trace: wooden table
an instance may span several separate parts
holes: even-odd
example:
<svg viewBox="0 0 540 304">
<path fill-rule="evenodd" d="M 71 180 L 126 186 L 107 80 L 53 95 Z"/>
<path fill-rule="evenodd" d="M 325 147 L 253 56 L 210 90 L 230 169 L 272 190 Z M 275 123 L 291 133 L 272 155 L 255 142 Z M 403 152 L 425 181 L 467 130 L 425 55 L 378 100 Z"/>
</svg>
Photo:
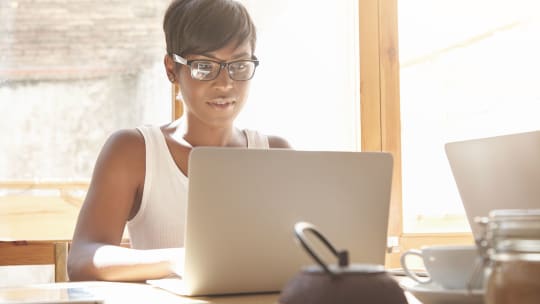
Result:
<svg viewBox="0 0 540 304">
<path fill-rule="evenodd" d="M 201 297 L 185 297 L 174 294 L 164 290 L 147 284 L 139 283 L 105 282 L 93 282 L 79 282 L 57 283 L 42 284 L 21 286 L 31 288 L 37 294 L 39 294 L 39 289 L 51 289 L 60 292 L 65 291 L 65 288 L 83 288 L 103 299 L 105 304 L 142 303 L 161 303 L 166 304 L 170 303 L 193 304 L 276 304 L 279 297 L 279 293 L 262 294 Z M 5 297 L 3 300 L 2 295 L 19 287 L 10 287 L 8 288 L 0 288 L 0 303 L 6 303 Z M 409 304 L 422 304 L 410 294 L 406 293 Z M 31 292 L 27 292 L 28 296 L 31 296 Z"/>
</svg>

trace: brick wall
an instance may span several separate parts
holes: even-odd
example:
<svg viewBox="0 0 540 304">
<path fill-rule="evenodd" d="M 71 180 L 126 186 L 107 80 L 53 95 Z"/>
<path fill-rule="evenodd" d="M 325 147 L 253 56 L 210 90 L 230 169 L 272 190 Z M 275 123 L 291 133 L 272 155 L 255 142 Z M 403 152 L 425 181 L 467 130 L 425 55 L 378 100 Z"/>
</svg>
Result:
<svg viewBox="0 0 540 304">
<path fill-rule="evenodd" d="M 163 13 L 169 0 L 0 0 L 0 152 L 0 180 L 88 180 L 99 151 L 108 136 L 115 130 L 134 127 L 146 123 L 159 124 L 170 120 L 170 83 L 166 77 L 162 62 L 165 51 L 162 24 Z"/>
<path fill-rule="evenodd" d="M 161 26 L 164 10 L 170 0 L 0 0 L 0 79 L 12 81 L 23 80 L 35 80 L 85 78 L 106 76 L 112 73 L 136 73 L 139 66 L 147 65 L 156 58 L 156 53 L 165 53 L 164 38 Z"/>
</svg>

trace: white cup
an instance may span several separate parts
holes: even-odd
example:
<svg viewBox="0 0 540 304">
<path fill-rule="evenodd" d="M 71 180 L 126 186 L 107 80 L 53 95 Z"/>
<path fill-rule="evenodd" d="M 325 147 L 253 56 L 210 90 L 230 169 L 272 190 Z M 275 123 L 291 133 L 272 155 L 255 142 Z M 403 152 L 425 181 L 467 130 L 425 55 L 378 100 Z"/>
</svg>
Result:
<svg viewBox="0 0 540 304">
<path fill-rule="evenodd" d="M 473 245 L 469 246 L 465 245 L 461 246 L 453 245 L 440 245 L 436 246 L 430 246 L 424 247 L 420 250 L 411 249 L 401 255 L 401 264 L 404 271 L 408 276 L 417 282 L 423 284 L 435 283 L 446 289 L 465 289 L 469 287 L 470 282 L 472 289 L 477 289 L 482 288 L 484 279 L 484 273 L 478 276 L 478 279 L 471 280 L 474 272 L 480 264 L 480 259 L 478 254 L 477 247 Z M 407 266 L 407 256 L 416 255 L 422 259 L 429 277 L 420 277 Z"/>
</svg>

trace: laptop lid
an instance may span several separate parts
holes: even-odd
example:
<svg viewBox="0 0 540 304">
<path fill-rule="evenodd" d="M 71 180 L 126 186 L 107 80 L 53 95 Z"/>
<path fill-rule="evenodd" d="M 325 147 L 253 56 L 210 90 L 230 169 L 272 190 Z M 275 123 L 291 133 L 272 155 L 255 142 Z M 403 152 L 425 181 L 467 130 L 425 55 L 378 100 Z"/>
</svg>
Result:
<svg viewBox="0 0 540 304">
<path fill-rule="evenodd" d="M 339 249 L 348 249 L 351 263 L 369 263 L 384 264 L 392 174 L 392 157 L 389 153 L 365 152 L 325 152 L 282 150 L 262 150 L 206 147 L 193 149 L 190 156 L 187 218 L 185 234 L 185 244 L 184 295 L 200 295 L 278 291 L 305 265 L 315 264 L 295 242 L 293 231 L 294 224 L 300 221 L 311 222 Z M 327 262 L 336 263 L 335 259 L 329 258 Z"/>
<path fill-rule="evenodd" d="M 487 216 L 489 211 L 497 209 L 521 209 L 540 208 L 540 131 L 528 132 L 447 143 L 445 148 L 448 160 L 470 225 L 475 237 L 479 236 L 479 226 L 474 223 L 474 217 L 479 216 Z"/>
</svg>

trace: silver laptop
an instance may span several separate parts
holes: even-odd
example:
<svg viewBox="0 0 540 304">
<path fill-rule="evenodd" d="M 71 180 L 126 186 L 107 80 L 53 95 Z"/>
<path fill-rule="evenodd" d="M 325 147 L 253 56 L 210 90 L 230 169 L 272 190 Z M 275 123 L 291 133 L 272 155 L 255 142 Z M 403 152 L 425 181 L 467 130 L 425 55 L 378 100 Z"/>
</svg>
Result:
<svg viewBox="0 0 540 304">
<path fill-rule="evenodd" d="M 315 264 L 294 240 L 293 225 L 300 221 L 312 222 L 338 249 L 349 249 L 351 263 L 369 263 L 384 264 L 393 162 L 390 154 L 373 152 L 324 152 L 281 150 L 261 150 L 225 148 L 196 148 L 191 152 L 189 170 L 189 184 L 187 217 L 185 235 L 185 262 L 182 284 L 170 280 L 152 281 L 155 285 L 183 295 L 204 295 L 265 292 L 279 291 L 303 266 Z M 336 259 L 326 255 L 327 263 L 336 263 Z"/>
<path fill-rule="evenodd" d="M 525 209 L 540 208 L 540 131 L 529 132 L 447 143 L 445 149 L 456 184 L 474 236 L 479 236 L 479 228 L 474 222 L 474 216 L 487 216 L 490 210 L 501 209 Z"/>
</svg>

